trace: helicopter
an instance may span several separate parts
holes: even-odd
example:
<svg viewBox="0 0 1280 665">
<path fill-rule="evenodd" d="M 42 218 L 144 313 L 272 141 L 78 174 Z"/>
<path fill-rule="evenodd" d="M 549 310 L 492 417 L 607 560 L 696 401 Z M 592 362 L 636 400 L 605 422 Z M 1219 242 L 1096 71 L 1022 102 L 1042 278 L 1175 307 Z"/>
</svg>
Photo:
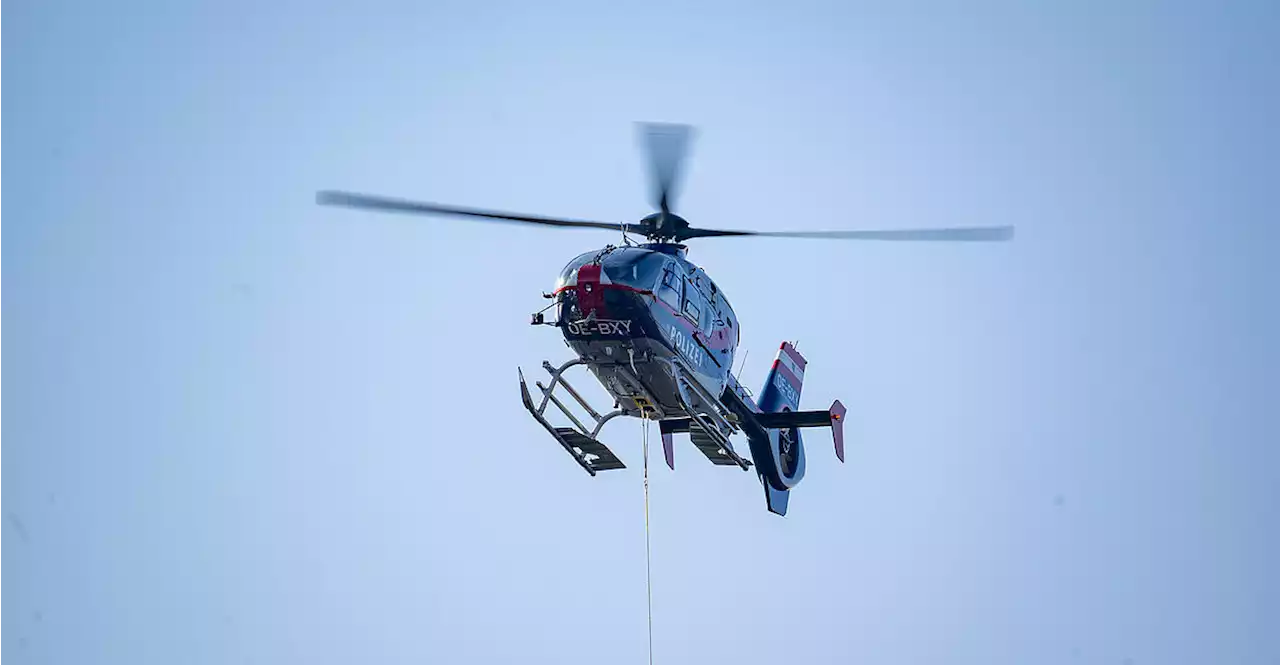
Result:
<svg viewBox="0 0 1280 665">
<path fill-rule="evenodd" d="M 605 424 L 621 416 L 658 422 L 666 465 L 674 471 L 674 434 L 688 433 L 692 445 L 714 465 L 756 471 L 769 512 L 785 517 L 791 492 L 805 476 L 806 458 L 800 429 L 830 427 L 836 456 L 843 463 L 846 407 L 837 399 L 827 409 L 801 410 L 800 399 L 807 362 L 792 342 L 781 342 L 758 397 L 745 388 L 732 371 L 742 326 L 724 291 L 702 269 L 687 258 L 687 241 L 701 238 L 766 237 L 895 241 L 1003 241 L 1013 239 L 1012 226 L 826 231 L 746 231 L 695 227 L 674 212 L 678 181 L 694 132 L 689 124 L 636 123 L 649 164 L 653 212 L 634 223 L 565 219 L 445 205 L 326 189 L 317 193 L 318 204 L 392 213 L 444 215 L 473 219 L 577 229 L 601 229 L 621 232 L 623 243 L 581 253 L 562 268 L 552 291 L 541 294 L 552 303 L 532 316 L 530 324 L 557 327 L 575 357 L 557 366 L 543 360 L 549 383 L 534 382 L 542 397 L 535 403 L 522 369 L 517 369 L 523 406 L 589 475 L 627 467 L 598 437 Z M 592 407 L 565 378 L 567 370 L 584 366 L 615 401 L 606 414 Z M 589 416 L 581 420 L 555 392 L 561 387 Z M 737 433 L 745 434 L 751 459 L 741 456 L 730 439 Z M 554 426 L 546 413 L 553 404 L 573 425 Z M 555 320 L 545 318 L 548 309 L 555 309 Z M 648 242 L 632 242 L 633 234 Z"/>
</svg>

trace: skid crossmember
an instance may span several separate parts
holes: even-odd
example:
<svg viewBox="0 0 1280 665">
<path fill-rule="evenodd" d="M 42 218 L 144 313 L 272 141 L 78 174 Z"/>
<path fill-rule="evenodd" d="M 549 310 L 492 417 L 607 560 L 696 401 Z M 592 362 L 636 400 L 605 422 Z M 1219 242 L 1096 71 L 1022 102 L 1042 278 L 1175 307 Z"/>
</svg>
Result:
<svg viewBox="0 0 1280 665">
<path fill-rule="evenodd" d="M 519 372 L 522 401 L 531 414 L 590 475 L 595 476 L 598 471 L 621 469 L 626 467 L 613 452 L 596 438 L 603 426 L 611 419 L 628 414 L 621 408 L 602 415 L 591 407 L 565 379 L 563 375 L 566 370 L 577 365 L 586 364 L 581 358 L 566 362 L 557 369 L 545 360 L 542 367 L 551 375 L 550 383 L 545 386 L 539 381 L 534 383 L 543 395 L 540 403 L 535 406 L 522 371 Z M 554 394 L 557 387 L 562 387 L 587 413 L 595 425 L 590 429 Z M 556 427 L 545 416 L 546 409 L 552 403 L 573 423 L 574 427 Z"/>
</svg>

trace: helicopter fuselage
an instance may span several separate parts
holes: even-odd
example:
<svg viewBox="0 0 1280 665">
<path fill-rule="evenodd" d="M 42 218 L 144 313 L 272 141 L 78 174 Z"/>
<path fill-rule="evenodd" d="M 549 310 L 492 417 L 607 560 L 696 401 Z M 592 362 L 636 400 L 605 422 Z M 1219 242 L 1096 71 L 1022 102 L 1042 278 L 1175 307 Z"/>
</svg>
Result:
<svg viewBox="0 0 1280 665">
<path fill-rule="evenodd" d="M 521 374 L 522 397 L 526 408 L 589 473 L 625 466 L 596 436 L 606 421 L 621 415 L 659 421 L 667 465 L 674 468 L 672 434 L 683 432 L 714 465 L 754 468 L 764 485 L 769 510 L 785 515 L 788 493 L 805 475 L 805 455 L 799 427 L 831 427 L 838 457 L 843 460 L 842 419 L 846 410 L 838 400 L 826 411 L 800 411 L 800 394 L 806 362 L 793 345 L 783 342 L 757 398 L 747 391 L 732 373 L 735 352 L 740 342 L 740 324 L 724 294 L 702 269 L 687 260 L 682 244 L 654 243 L 640 246 L 607 247 L 580 255 L 565 265 L 552 295 L 559 319 L 554 322 L 577 357 L 559 368 L 543 363 L 553 380 L 549 387 L 536 383 L 544 398 L 536 405 Z M 615 409 L 605 416 L 591 408 L 561 376 L 572 365 L 586 365 L 615 402 Z M 594 429 L 575 419 L 576 428 L 556 427 L 543 414 L 557 384 L 563 386 L 590 413 Z M 739 431 L 747 436 L 751 462 L 735 451 L 729 437 Z M 554 404 L 572 420 L 563 402 L 556 400 Z M 536 314 L 533 323 L 545 323 Z"/>
<path fill-rule="evenodd" d="M 735 352 L 740 340 L 739 322 L 723 293 L 701 268 L 686 260 L 684 246 L 656 243 L 642 246 L 608 247 L 578 256 L 562 270 L 554 294 L 558 311 L 558 325 L 571 349 L 587 363 L 600 382 L 623 409 L 638 414 L 646 408 L 655 410 L 661 417 L 694 416 L 688 410 L 701 411 L 713 408 L 728 385 Z M 680 376 L 691 378 L 697 385 L 680 385 Z"/>
</svg>

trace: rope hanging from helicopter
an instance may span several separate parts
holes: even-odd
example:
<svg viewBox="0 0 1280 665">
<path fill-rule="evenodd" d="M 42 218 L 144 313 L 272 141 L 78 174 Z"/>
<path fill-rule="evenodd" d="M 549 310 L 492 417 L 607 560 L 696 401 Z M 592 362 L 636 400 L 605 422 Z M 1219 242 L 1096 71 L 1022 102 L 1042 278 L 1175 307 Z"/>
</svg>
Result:
<svg viewBox="0 0 1280 665">
<path fill-rule="evenodd" d="M 647 412 L 642 411 L 643 472 L 644 498 L 645 528 L 646 587 L 647 591 L 648 637 L 648 655 L 650 665 L 653 663 L 652 592 L 651 579 L 650 530 L 649 503 L 649 481 L 648 477 L 649 463 L 649 433 L 650 425 Z"/>
</svg>

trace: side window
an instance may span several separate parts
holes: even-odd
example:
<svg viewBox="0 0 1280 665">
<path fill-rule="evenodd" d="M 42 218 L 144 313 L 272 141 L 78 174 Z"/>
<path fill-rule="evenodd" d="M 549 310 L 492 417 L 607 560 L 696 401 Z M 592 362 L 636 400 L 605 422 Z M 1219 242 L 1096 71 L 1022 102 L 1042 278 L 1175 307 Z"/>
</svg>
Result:
<svg viewBox="0 0 1280 665">
<path fill-rule="evenodd" d="M 695 298 L 686 298 L 684 306 L 684 314 L 697 325 L 699 322 L 699 309 Z"/>
<path fill-rule="evenodd" d="M 658 297 L 675 311 L 677 312 L 681 311 L 681 282 L 672 270 L 666 269 L 663 274 L 661 283 L 658 292 Z"/>
<path fill-rule="evenodd" d="M 708 310 L 703 312 L 703 295 L 699 290 L 693 280 L 686 280 L 683 304 L 683 312 L 686 317 L 692 321 L 695 325 L 700 325 L 703 313 L 709 319 L 713 314 Z"/>
</svg>

